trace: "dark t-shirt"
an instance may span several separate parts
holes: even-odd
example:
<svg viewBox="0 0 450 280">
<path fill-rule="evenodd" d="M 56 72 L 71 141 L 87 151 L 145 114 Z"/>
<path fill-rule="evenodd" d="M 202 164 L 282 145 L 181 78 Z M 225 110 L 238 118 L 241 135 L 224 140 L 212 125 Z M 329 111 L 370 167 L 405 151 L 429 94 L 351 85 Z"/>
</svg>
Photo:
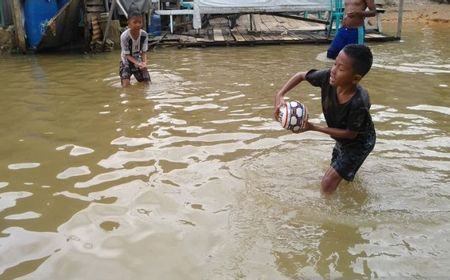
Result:
<svg viewBox="0 0 450 280">
<path fill-rule="evenodd" d="M 343 144 L 357 141 L 360 142 L 364 142 L 367 140 L 368 136 L 375 133 L 373 122 L 369 110 L 371 105 L 367 91 L 358 84 L 356 92 L 350 100 L 343 104 L 338 104 L 336 88 L 329 84 L 330 74 L 330 69 L 326 70 L 310 70 L 306 75 L 306 79 L 311 85 L 322 88 L 321 89 L 322 110 L 328 126 L 332 128 L 346 129 L 351 131 L 358 132 L 358 136 L 354 139 L 333 138 Z"/>
</svg>

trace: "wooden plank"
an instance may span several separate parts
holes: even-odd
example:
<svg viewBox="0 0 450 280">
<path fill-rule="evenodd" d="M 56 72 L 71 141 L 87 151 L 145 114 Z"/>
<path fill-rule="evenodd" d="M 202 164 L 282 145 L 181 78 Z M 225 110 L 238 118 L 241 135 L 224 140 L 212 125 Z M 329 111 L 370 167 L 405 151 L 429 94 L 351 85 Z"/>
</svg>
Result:
<svg viewBox="0 0 450 280">
<path fill-rule="evenodd" d="M 295 29 L 290 23 L 288 19 L 286 18 L 281 17 L 277 16 L 273 16 L 274 20 L 277 24 L 278 29 L 285 30 L 290 30 Z"/>
<path fill-rule="evenodd" d="M 96 6 L 87 6 L 87 12 L 92 13 L 100 13 L 105 12 L 105 8 L 104 7 Z"/>
<path fill-rule="evenodd" d="M 13 0 L 12 4 L 13 16 L 13 20 L 15 28 L 15 34 L 17 42 L 18 47 L 22 52 L 26 52 L 27 48 L 26 46 L 25 31 L 23 23 L 22 12 L 22 5 L 20 0 Z"/>
<path fill-rule="evenodd" d="M 298 40 L 299 38 L 294 34 L 291 32 L 292 27 L 289 22 L 288 19 L 280 17 L 274 16 L 274 18 L 285 30 L 279 35 L 281 35 L 281 39 L 284 40 L 290 41 L 293 40 Z"/>
<path fill-rule="evenodd" d="M 231 32 L 233 36 L 236 41 L 241 42 L 246 41 L 244 37 L 242 36 L 238 30 L 234 29 L 232 30 L 231 31 Z"/>
<path fill-rule="evenodd" d="M 89 51 L 90 49 L 91 34 L 90 33 L 90 23 L 89 14 L 84 12 L 83 13 L 82 12 L 83 16 L 84 36 L 84 45 L 85 51 Z M 80 0 L 82 7 L 82 11 L 86 11 L 86 0 Z"/>
<path fill-rule="evenodd" d="M 225 41 L 225 40 L 222 34 L 222 30 L 218 28 L 214 28 L 213 31 L 214 42 L 215 41 Z"/>
<path fill-rule="evenodd" d="M 284 18 L 285 22 L 285 26 L 286 25 L 288 29 L 293 30 L 302 30 L 301 25 L 302 27 L 302 21 L 289 18 Z"/>
<path fill-rule="evenodd" d="M 186 42 L 193 43 L 197 42 L 196 38 L 191 36 L 181 35 L 179 37 L 179 41 L 182 42 Z"/>
<path fill-rule="evenodd" d="M 241 32 L 240 31 L 241 36 L 247 41 L 245 42 L 252 43 L 256 41 L 255 36 L 254 36 L 251 34 L 246 30 L 245 30 Z"/>
<path fill-rule="evenodd" d="M 107 25 L 105 29 L 105 33 L 103 37 L 102 44 L 102 48 L 104 48 L 108 35 L 111 23 L 113 12 L 109 12 L 111 13 L 108 13 L 108 18 Z M 115 9 L 116 1 L 118 0 L 112 0 L 111 10 L 114 11 Z"/>
<path fill-rule="evenodd" d="M 265 40 L 262 37 L 260 32 L 253 32 L 248 34 L 251 36 L 252 40 L 256 41 L 260 41 Z"/>
<path fill-rule="evenodd" d="M 254 32 L 250 32 L 252 33 L 246 33 L 246 34 L 242 36 L 247 39 L 245 40 L 252 42 L 261 41 L 263 40 L 259 35 Z"/>
<path fill-rule="evenodd" d="M 261 15 L 261 23 L 265 30 L 264 31 L 268 33 L 272 31 L 271 30 L 268 23 L 268 17 L 267 19 L 266 15 Z"/>
<path fill-rule="evenodd" d="M 104 6 L 104 1 L 102 0 L 86 0 L 86 5 L 95 5 Z"/>
<path fill-rule="evenodd" d="M 258 31 L 259 35 L 259 39 L 263 40 L 268 41 L 272 40 L 272 38 L 266 34 L 271 31 L 267 28 L 267 26 L 263 23 L 262 19 L 262 15 L 255 15 L 255 26 Z"/>
<path fill-rule="evenodd" d="M 233 42 L 235 41 L 233 35 L 232 37 L 231 32 L 229 28 L 222 28 L 221 31 L 222 29 L 222 34 L 225 40 L 225 41 L 229 42 Z"/>
<path fill-rule="evenodd" d="M 254 17 L 255 32 L 256 31 L 262 31 L 261 20 L 261 18 L 259 14 L 255 14 Z"/>
<path fill-rule="evenodd" d="M 274 33 L 281 32 L 282 32 L 286 29 L 279 25 L 274 16 L 270 15 L 269 15 L 264 18 L 266 18 L 265 23 L 271 32 L 276 32 Z"/>
<path fill-rule="evenodd" d="M 272 15 L 262 15 L 261 17 L 261 21 L 262 25 L 266 27 L 267 33 L 263 33 L 262 36 L 264 40 L 271 41 L 278 40 L 277 36 L 272 36 L 271 32 L 272 33 L 273 32 L 271 29 L 272 24 L 270 23 Z"/>
<path fill-rule="evenodd" d="M 313 31 L 321 30 L 325 30 L 325 25 L 320 23 L 311 22 L 305 21 L 299 21 L 303 23 L 305 27 L 304 30 Z"/>
</svg>

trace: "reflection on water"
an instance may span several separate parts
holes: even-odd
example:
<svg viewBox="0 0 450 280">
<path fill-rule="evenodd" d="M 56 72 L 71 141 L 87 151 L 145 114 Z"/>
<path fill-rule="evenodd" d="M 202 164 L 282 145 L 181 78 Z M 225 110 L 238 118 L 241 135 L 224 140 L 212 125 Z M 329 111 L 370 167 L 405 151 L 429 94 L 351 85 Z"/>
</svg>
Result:
<svg viewBox="0 0 450 280">
<path fill-rule="evenodd" d="M 449 31 L 429 27 L 405 33 L 403 42 L 372 45 L 376 64 L 363 83 L 371 95 L 373 116 L 378 134 L 378 143 L 353 183 L 344 183 L 332 199 L 323 199 L 319 192 L 320 179 L 329 162 L 333 141 L 323 135 L 310 132 L 296 135 L 284 131 L 272 118 L 273 94 L 295 71 L 326 67 L 331 64 L 315 60 L 324 46 L 277 46 L 252 48 L 158 49 L 150 54 L 152 86 L 136 84 L 121 90 L 116 68 L 119 53 L 90 56 L 58 55 L 7 57 L 0 62 L 2 128 L 0 154 L 0 279 L 130 279 L 258 279 L 444 277 L 450 273 L 447 263 L 450 259 L 450 192 L 448 188 L 450 171 L 449 124 L 450 51 L 447 46 Z M 309 108 L 312 121 L 323 124 L 318 90 L 303 84 L 290 98 L 302 100 Z"/>
</svg>

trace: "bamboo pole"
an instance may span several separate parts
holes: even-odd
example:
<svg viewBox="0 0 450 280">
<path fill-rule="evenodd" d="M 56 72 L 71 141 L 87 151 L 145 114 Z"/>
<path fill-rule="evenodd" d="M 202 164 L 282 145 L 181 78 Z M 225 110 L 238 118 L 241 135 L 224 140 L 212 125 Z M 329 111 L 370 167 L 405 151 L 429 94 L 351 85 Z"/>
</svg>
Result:
<svg viewBox="0 0 450 280">
<path fill-rule="evenodd" d="M 397 38 L 401 38 L 402 28 L 403 16 L 404 0 L 400 0 L 399 3 L 398 17 L 397 32 Z"/>
<path fill-rule="evenodd" d="M 110 27 L 113 13 L 115 9 L 116 1 L 118 0 L 112 0 L 111 8 L 108 15 L 108 19 L 102 43 L 102 48 L 103 50 L 106 42 Z"/>
<path fill-rule="evenodd" d="M 117 4 L 118 6 L 124 14 L 127 19 L 128 19 L 128 14 L 126 10 L 124 8 L 120 1 L 121 0 L 117 0 Z"/>
<path fill-rule="evenodd" d="M 11 10 L 12 8 L 13 20 L 15 28 L 15 32 L 16 42 L 19 49 L 21 52 L 25 53 L 27 49 L 26 46 L 26 37 L 23 23 L 22 14 L 22 5 L 21 0 L 13 0 Z"/>
<path fill-rule="evenodd" d="M 84 34 L 85 48 L 85 52 L 90 51 L 90 43 L 91 39 L 90 28 L 91 21 L 90 23 L 90 18 L 88 18 L 88 13 L 87 9 L 86 0 L 81 0 L 81 2 L 80 2 L 82 6 L 83 16 Z"/>
</svg>

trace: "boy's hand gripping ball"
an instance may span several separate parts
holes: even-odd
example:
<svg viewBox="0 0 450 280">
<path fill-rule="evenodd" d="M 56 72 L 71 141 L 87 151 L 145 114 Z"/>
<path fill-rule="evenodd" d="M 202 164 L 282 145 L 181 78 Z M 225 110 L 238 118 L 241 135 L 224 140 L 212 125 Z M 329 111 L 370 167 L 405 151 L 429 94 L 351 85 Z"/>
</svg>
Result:
<svg viewBox="0 0 450 280">
<path fill-rule="evenodd" d="M 279 111 L 278 120 L 283 128 L 290 130 L 295 133 L 302 132 L 305 127 L 308 117 L 307 109 L 305 105 L 297 101 L 288 101 L 285 106 L 281 106 Z"/>
</svg>

